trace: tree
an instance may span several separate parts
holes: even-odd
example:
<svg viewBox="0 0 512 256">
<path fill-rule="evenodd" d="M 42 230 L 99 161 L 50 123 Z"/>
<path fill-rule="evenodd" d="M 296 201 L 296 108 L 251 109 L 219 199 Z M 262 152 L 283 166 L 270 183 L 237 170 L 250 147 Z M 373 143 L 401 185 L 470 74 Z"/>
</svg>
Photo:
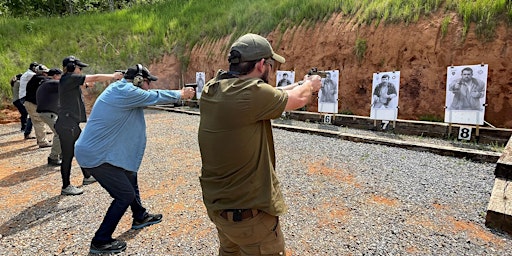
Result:
<svg viewBox="0 0 512 256">
<path fill-rule="evenodd" d="M 109 12 L 139 4 L 149 4 L 163 1 L 165 0 L 110 0 L 106 1 L 102 0 L 3 0 L 6 2 L 0 3 L 0 16 L 21 17 L 61 16 L 73 15 L 91 12 Z"/>
</svg>

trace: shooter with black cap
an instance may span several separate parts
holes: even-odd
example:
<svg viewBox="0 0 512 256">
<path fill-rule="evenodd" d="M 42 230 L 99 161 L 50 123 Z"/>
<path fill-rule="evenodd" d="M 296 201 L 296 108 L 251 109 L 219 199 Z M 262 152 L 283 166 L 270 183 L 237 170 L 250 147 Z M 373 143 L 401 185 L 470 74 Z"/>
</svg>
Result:
<svg viewBox="0 0 512 256">
<path fill-rule="evenodd" d="M 124 75 L 120 72 L 116 72 L 112 74 L 100 74 L 88 75 L 82 74 L 82 68 L 88 67 L 88 64 L 84 63 L 74 56 L 69 56 L 63 59 L 63 69 L 64 73 L 61 78 L 58 89 L 60 107 L 59 105 L 58 118 L 55 127 L 60 139 L 62 152 L 61 173 L 63 183 L 61 191 L 61 195 L 78 195 L 83 193 L 83 190 L 70 184 L 70 174 L 72 162 L 74 155 L 74 145 L 81 132 L 80 123 L 86 121 L 86 112 L 84 103 L 82 99 L 82 94 L 81 87 L 88 83 L 100 82 L 121 79 Z M 96 181 L 89 173 L 82 169 L 82 172 L 84 176 L 83 185 L 86 185 Z"/>
<path fill-rule="evenodd" d="M 144 153 L 146 145 L 146 127 L 144 115 L 144 107 L 159 104 L 176 103 L 183 99 L 191 99 L 195 94 L 193 87 L 186 87 L 181 90 L 149 90 L 151 82 L 156 81 L 157 77 L 152 75 L 147 68 L 140 64 L 127 68 L 124 78 L 109 85 L 97 99 L 92 109 L 87 125 L 75 145 L 75 154 L 78 162 L 86 171 L 91 173 L 101 186 L 107 190 L 113 200 L 105 216 L 90 245 L 90 253 L 113 253 L 120 252 L 126 249 L 126 242 L 113 239 L 112 234 L 129 206 L 131 208 L 133 220 L 131 229 L 141 229 L 147 226 L 161 222 L 162 214 L 149 214 L 141 204 L 137 175 Z"/>
</svg>

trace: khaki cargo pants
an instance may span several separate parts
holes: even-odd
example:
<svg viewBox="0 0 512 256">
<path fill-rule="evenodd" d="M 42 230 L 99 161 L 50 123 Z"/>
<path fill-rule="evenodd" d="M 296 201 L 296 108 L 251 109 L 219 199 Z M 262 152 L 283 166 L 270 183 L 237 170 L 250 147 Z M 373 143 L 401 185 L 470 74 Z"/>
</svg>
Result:
<svg viewBox="0 0 512 256">
<path fill-rule="evenodd" d="M 278 216 L 273 216 L 261 211 L 255 216 L 251 218 L 239 221 L 235 221 L 231 218 L 227 219 L 221 216 L 221 211 L 208 211 L 208 215 L 217 228 L 220 246 L 219 251 L 219 256 L 236 255 L 285 255 L 285 248 L 284 237 L 280 225 Z"/>
</svg>

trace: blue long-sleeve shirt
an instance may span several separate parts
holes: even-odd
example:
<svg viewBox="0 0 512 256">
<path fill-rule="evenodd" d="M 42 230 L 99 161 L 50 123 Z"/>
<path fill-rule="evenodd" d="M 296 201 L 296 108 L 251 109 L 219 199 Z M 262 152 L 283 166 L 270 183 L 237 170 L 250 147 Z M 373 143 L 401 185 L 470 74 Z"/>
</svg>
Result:
<svg viewBox="0 0 512 256">
<path fill-rule="evenodd" d="M 75 144 L 75 157 L 81 167 L 90 168 L 96 167 L 102 164 L 107 163 L 131 171 L 137 172 L 141 164 L 146 144 L 146 128 L 143 108 L 147 106 L 159 104 L 174 103 L 180 100 L 180 92 L 171 90 L 150 90 L 146 91 L 135 86 L 131 83 L 123 79 L 109 85 L 97 99 L 93 107 L 86 126 Z"/>
</svg>

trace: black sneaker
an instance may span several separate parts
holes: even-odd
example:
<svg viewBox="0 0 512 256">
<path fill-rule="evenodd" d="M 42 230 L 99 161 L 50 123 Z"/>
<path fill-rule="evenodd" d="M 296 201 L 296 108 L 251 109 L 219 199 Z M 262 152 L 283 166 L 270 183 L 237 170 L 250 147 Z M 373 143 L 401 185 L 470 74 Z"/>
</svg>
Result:
<svg viewBox="0 0 512 256">
<path fill-rule="evenodd" d="M 49 157 L 48 158 L 48 165 L 55 166 L 60 166 L 62 162 L 62 160 L 60 159 L 53 159 Z"/>
<path fill-rule="evenodd" d="M 24 134 L 24 139 L 26 140 L 30 139 L 34 139 L 37 137 L 32 136 L 29 134 Z"/>
<path fill-rule="evenodd" d="M 91 241 L 90 249 L 90 253 L 92 254 L 113 253 L 117 253 L 121 252 L 125 250 L 127 246 L 126 242 L 118 240 L 113 240 L 113 241 L 106 243 L 99 244 L 92 242 Z"/>
<path fill-rule="evenodd" d="M 147 214 L 145 218 L 141 220 L 135 220 L 134 218 L 132 225 L 132 229 L 140 229 L 150 225 L 155 224 L 161 222 L 162 218 L 162 214 Z"/>
</svg>

